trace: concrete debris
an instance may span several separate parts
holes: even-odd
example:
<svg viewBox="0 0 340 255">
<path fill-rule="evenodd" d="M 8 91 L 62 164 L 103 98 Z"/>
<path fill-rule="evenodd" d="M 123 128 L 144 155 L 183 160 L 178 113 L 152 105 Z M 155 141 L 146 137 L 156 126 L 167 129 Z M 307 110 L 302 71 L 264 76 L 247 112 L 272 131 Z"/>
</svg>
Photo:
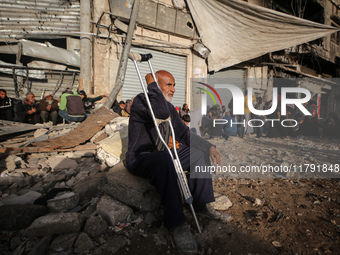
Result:
<svg viewBox="0 0 340 255">
<path fill-rule="evenodd" d="M 215 197 L 215 202 L 210 203 L 215 210 L 226 210 L 230 208 L 233 205 L 229 198 L 227 196 L 221 195 L 217 193 L 214 193 Z"/>
<path fill-rule="evenodd" d="M 68 192 L 61 195 L 59 195 L 47 201 L 47 206 L 49 210 L 49 212 L 61 212 L 69 210 L 77 206 L 79 201 L 79 194 L 77 193 L 72 192 Z"/>
<path fill-rule="evenodd" d="M 74 252 L 76 253 L 87 254 L 89 251 L 90 250 L 94 248 L 94 245 L 92 241 L 86 233 L 80 233 L 74 245 Z"/>
<path fill-rule="evenodd" d="M 84 218 L 80 215 L 75 213 L 58 213 L 56 214 L 50 214 L 37 218 L 26 230 L 26 235 L 29 237 L 44 236 L 48 236 L 56 234 L 74 233 L 79 232 Z"/>
<path fill-rule="evenodd" d="M 55 156 L 57 157 L 52 157 L 48 159 L 48 162 L 51 167 L 53 171 L 61 171 L 65 169 L 76 168 L 78 164 L 77 163 L 75 160 L 68 158 L 64 156 Z"/>
<path fill-rule="evenodd" d="M 78 235 L 78 233 L 69 233 L 71 234 L 60 235 L 53 240 L 50 247 L 53 251 L 58 252 L 65 251 L 73 247 L 73 246 Z"/>
<path fill-rule="evenodd" d="M 21 204 L 22 205 L 33 204 L 34 201 L 42 195 L 38 192 L 34 191 L 30 191 L 25 194 L 20 196 L 10 197 L 9 196 L 1 200 L 1 203 L 4 205 L 13 205 L 17 204 L 17 205 Z"/>
<path fill-rule="evenodd" d="M 91 238 L 97 237 L 105 233 L 107 229 L 108 225 L 107 223 L 101 215 L 92 215 L 94 216 L 90 216 L 85 225 L 84 232 L 88 234 Z"/>
<path fill-rule="evenodd" d="M 103 196 L 98 203 L 97 206 L 96 210 L 98 214 L 102 216 L 111 226 L 115 226 L 118 222 L 126 221 L 127 217 L 132 214 L 133 214 L 133 210 L 129 207 L 113 199 L 109 196 Z"/>
</svg>

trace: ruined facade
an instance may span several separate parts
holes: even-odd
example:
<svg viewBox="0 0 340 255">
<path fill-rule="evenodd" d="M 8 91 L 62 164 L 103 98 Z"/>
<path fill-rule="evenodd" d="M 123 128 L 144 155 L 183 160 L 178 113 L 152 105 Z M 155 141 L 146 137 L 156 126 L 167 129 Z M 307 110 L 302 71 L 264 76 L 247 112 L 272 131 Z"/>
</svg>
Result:
<svg viewBox="0 0 340 255">
<path fill-rule="evenodd" d="M 133 0 L 122 1 L 114 0 L 61 0 L 57 1 L 39 0 L 24 3 L 16 0 L 0 0 L 1 21 L 0 28 L 0 54 L 1 66 L 0 71 L 1 87 L 5 87 L 12 97 L 23 97 L 29 89 L 39 96 L 46 90 L 58 96 L 64 88 L 74 86 L 85 90 L 90 95 L 108 94 L 114 86 L 123 44 L 125 38 Z M 193 108 L 192 99 L 197 93 L 191 89 L 191 79 L 237 78 L 240 82 L 239 86 L 244 89 L 248 86 L 254 87 L 257 95 L 261 95 L 269 100 L 272 86 L 280 86 L 268 80 L 260 83 L 253 81 L 259 78 L 309 78 L 307 84 L 295 84 L 309 89 L 320 105 L 320 116 L 324 118 L 331 112 L 340 112 L 340 91 L 337 85 L 326 79 L 339 76 L 339 50 L 340 38 L 339 32 L 326 37 L 281 51 L 271 53 L 225 69 L 215 73 L 208 73 L 207 62 L 199 53 L 199 38 L 189 11 L 183 1 L 161 0 L 141 0 L 138 23 L 134 36 L 132 52 L 153 52 L 155 69 L 166 69 L 172 72 L 176 79 L 176 96 L 173 104 L 180 106 L 186 102 Z M 295 16 L 336 27 L 340 26 L 339 5 L 333 0 L 281 1 L 248 0 L 249 3 L 259 5 Z M 141 91 L 134 67 L 129 62 L 124 86 L 117 99 L 127 100 Z M 27 52 L 24 47 L 32 41 L 36 43 L 35 52 Z M 84 48 L 80 41 L 89 41 L 89 48 Z M 42 47 L 48 48 L 45 54 L 40 54 Z M 85 16 L 80 6 L 87 8 Z M 142 76 L 148 70 L 142 66 Z M 81 58 L 86 59 L 86 63 L 81 63 Z M 88 28 L 81 27 L 87 22 Z M 62 58 L 63 53 L 67 55 L 66 59 Z M 50 48 L 54 48 L 54 56 Z M 67 61 L 74 58 L 74 62 Z"/>
</svg>

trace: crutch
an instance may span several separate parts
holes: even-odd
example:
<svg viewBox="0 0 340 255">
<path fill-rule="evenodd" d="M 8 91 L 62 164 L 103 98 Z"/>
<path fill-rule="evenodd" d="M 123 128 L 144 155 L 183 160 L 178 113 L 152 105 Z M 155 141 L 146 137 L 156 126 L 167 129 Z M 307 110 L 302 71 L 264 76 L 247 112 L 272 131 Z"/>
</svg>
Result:
<svg viewBox="0 0 340 255">
<path fill-rule="evenodd" d="M 142 62 L 147 61 L 151 71 L 153 78 L 157 85 L 160 90 L 151 62 L 152 54 L 147 54 L 129 53 L 129 57 L 133 62 L 135 66 L 146 100 L 148 106 L 159 138 L 169 153 L 173 162 L 176 172 L 179 183 L 186 203 L 189 204 L 199 233 L 202 233 L 192 204 L 193 202 L 193 198 L 190 191 L 187 181 L 186 177 L 183 170 L 177 153 L 176 146 L 175 135 L 173 127 L 170 119 L 168 120 L 171 131 L 173 143 L 173 147 L 174 155 L 172 153 L 168 145 L 164 140 L 161 134 L 155 117 L 152 108 L 149 98 L 147 94 L 147 90 L 140 73 L 137 61 Z"/>
</svg>

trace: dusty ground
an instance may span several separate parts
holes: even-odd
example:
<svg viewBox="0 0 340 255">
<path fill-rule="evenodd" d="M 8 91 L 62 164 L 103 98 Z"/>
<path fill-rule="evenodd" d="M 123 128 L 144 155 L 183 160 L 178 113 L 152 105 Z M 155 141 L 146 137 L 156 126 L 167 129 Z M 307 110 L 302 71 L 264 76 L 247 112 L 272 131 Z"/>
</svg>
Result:
<svg viewBox="0 0 340 255">
<path fill-rule="evenodd" d="M 340 180 L 335 178 L 320 179 L 315 177 L 314 173 L 309 173 L 305 176 L 297 172 L 290 174 L 283 173 L 277 178 L 269 178 L 261 173 L 260 178 L 231 178 L 215 174 L 214 185 L 215 192 L 228 196 L 234 205 L 226 211 L 233 216 L 233 221 L 227 225 L 205 219 L 199 219 L 203 230 L 203 234 L 198 234 L 191 214 L 187 210 L 187 215 L 200 248 L 200 254 L 340 254 L 340 202 L 339 198 Z M 216 144 L 222 155 L 222 165 L 232 164 L 238 167 L 242 165 L 254 165 L 264 163 L 276 165 L 286 164 L 315 164 L 315 166 L 325 163 L 331 165 L 339 164 L 339 141 L 333 141 L 316 138 L 291 138 L 287 139 L 265 138 L 259 140 L 251 136 L 244 139 L 232 138 L 228 141 L 220 139 L 212 139 L 211 142 Z M 135 233 L 131 239 L 131 245 L 120 250 L 117 254 L 178 254 L 171 246 L 169 241 L 166 245 L 157 245 L 153 234 L 157 233 L 159 227 L 149 227 L 142 233 Z"/>
<path fill-rule="evenodd" d="M 338 178 L 339 172 L 336 167 L 340 162 L 339 140 L 328 140 L 317 138 L 291 138 L 287 139 L 273 138 L 267 138 L 259 139 L 252 136 L 243 139 L 232 137 L 227 141 L 220 139 L 209 139 L 216 145 L 222 156 L 222 165 L 230 165 L 238 169 L 242 166 L 252 166 L 269 165 L 290 167 L 296 165 L 295 170 L 288 173 L 257 173 L 255 178 L 249 175 L 240 175 L 236 173 L 214 174 L 214 189 L 217 193 L 228 196 L 233 204 L 226 212 L 233 216 L 233 221 L 228 224 L 224 224 L 206 219 L 199 219 L 203 234 L 198 234 L 190 211 L 186 209 L 187 217 L 199 246 L 199 254 L 243 254 L 247 255 L 256 254 L 340 254 L 340 200 L 339 196 L 340 182 Z M 160 220 L 149 226 L 143 221 L 139 223 L 130 223 L 120 231 L 109 228 L 106 234 L 100 239 L 93 240 L 98 244 L 116 237 L 123 237 L 127 244 L 114 254 L 179 254 L 171 245 L 171 243 L 161 231 Z M 11 238 L 19 233 L 3 233 L 0 239 L 0 250 L 9 245 Z M 329 174 L 329 178 L 314 178 L 323 173 L 316 167 L 326 165 L 328 170 L 333 169 Z M 7 144 L 22 142 L 26 139 L 25 135 L 3 142 Z M 135 211 L 135 218 L 145 219 L 145 215 Z M 154 216 L 161 220 L 161 212 L 153 212 Z M 305 169 L 307 165 L 315 168 L 314 172 Z M 47 253 L 49 254 L 71 254 L 72 253 Z M 99 254 L 94 251 L 90 254 Z"/>
</svg>

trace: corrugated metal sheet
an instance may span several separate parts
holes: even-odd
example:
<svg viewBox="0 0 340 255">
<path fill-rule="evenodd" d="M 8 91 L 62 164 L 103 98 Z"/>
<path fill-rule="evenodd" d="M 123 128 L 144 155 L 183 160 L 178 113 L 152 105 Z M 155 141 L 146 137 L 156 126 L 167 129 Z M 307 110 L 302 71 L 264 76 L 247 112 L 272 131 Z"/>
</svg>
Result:
<svg viewBox="0 0 340 255">
<path fill-rule="evenodd" d="M 0 0 L 0 38 L 11 38 L 34 35 L 52 35 L 50 34 L 59 35 L 69 35 L 75 32 L 80 33 L 80 5 L 79 0 L 28 0 L 24 1 L 20 0 Z"/>
<path fill-rule="evenodd" d="M 77 85 L 78 83 L 79 74 L 78 72 L 74 75 L 70 72 L 63 72 L 63 73 L 56 71 L 45 71 L 45 79 L 43 80 L 30 79 L 29 82 L 31 82 L 31 92 L 33 92 L 37 98 L 40 98 L 43 92 L 46 91 L 52 93 L 55 89 L 57 84 L 61 86 L 53 98 L 59 98 L 62 92 L 68 87 L 72 87 L 72 84 Z M 0 74 L 0 88 L 6 89 L 7 93 L 9 97 L 16 98 L 15 89 L 15 85 L 14 80 L 12 75 Z M 20 98 L 25 97 L 25 93 L 26 89 L 20 94 Z M 25 84 L 25 78 L 24 81 Z"/>
<path fill-rule="evenodd" d="M 173 74 L 176 84 L 175 88 L 176 90 L 172 102 L 173 105 L 177 106 L 181 106 L 185 103 L 186 83 L 186 57 L 162 52 L 143 48 L 132 47 L 131 52 L 141 53 L 143 54 L 150 53 L 154 56 L 151 60 L 155 72 L 159 70 L 166 70 Z M 127 68 L 123 87 L 122 92 L 124 101 L 133 97 L 142 92 L 141 85 L 134 66 L 133 62 L 129 60 Z M 147 73 L 150 73 L 149 65 L 145 62 L 141 63 L 138 63 L 141 74 L 143 79 Z"/>
</svg>

